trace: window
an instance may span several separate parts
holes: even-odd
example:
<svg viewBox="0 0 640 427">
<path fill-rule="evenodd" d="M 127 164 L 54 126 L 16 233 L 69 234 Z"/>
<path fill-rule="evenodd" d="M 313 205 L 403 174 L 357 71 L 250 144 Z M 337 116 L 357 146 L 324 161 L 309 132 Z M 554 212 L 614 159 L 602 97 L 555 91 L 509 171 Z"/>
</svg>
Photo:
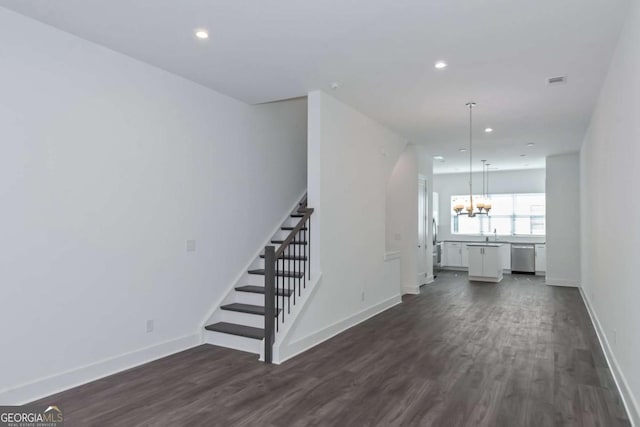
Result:
<svg viewBox="0 0 640 427">
<path fill-rule="evenodd" d="M 458 216 L 452 211 L 456 200 L 468 200 L 468 196 L 460 195 L 451 197 L 452 229 L 452 234 L 485 235 L 491 235 L 495 232 L 499 235 L 545 235 L 545 193 L 536 193 L 534 194 L 503 194 L 491 195 L 492 208 L 489 215 L 479 215 L 470 218 L 465 215 Z M 474 195 L 474 200 L 480 200 L 481 196 Z"/>
</svg>

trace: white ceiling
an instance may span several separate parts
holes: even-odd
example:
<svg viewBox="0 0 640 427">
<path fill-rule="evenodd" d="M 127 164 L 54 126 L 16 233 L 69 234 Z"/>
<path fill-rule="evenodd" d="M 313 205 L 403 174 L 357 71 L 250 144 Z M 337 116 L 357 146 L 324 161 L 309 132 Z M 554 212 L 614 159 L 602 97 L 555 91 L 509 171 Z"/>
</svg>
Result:
<svg viewBox="0 0 640 427">
<path fill-rule="evenodd" d="M 325 90 L 418 143 L 430 145 L 446 161 L 434 163 L 436 174 L 468 170 L 468 154 L 457 151 L 468 144 L 468 119 L 465 101 L 476 100 L 474 165 L 484 157 L 501 169 L 544 168 L 544 156 L 578 150 L 629 4 L 629 0 L 547 0 L 525 1 L 503 0 L 332 0 L 312 1 L 290 0 L 136 0 L 0 0 L 0 5 L 187 78 L 251 104 L 302 96 L 314 89 Z M 569 75 L 567 86 L 546 87 L 546 77 Z M 208 28 L 211 38 L 204 42 L 193 38 L 194 28 Z M 444 59 L 450 66 L 444 70 L 434 70 L 434 61 Z M 481 131 L 488 125 L 496 129 L 490 136 Z M 333 81 L 341 82 L 339 90 L 330 89 Z"/>
</svg>

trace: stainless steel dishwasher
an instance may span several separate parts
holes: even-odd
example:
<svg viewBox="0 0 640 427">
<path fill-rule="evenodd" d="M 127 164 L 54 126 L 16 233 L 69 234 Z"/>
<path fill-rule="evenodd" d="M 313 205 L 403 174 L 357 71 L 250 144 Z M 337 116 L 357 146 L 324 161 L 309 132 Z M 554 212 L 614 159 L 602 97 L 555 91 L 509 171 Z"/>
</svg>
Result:
<svg viewBox="0 0 640 427">
<path fill-rule="evenodd" d="M 535 274 L 535 244 L 511 244 L 511 267 L 512 273 L 524 273 Z"/>
</svg>

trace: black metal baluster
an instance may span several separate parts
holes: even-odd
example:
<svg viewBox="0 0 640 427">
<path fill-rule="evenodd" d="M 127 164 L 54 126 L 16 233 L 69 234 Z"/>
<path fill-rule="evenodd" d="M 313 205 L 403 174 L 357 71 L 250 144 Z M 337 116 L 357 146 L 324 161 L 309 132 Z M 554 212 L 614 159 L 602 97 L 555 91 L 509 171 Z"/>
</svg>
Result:
<svg viewBox="0 0 640 427">
<path fill-rule="evenodd" d="M 295 292 L 296 285 L 295 278 L 295 254 L 296 250 L 295 245 L 292 245 L 290 255 L 290 263 L 289 267 L 292 275 L 293 288 L 293 292 L 291 293 L 289 298 L 293 297 L 293 301 L 294 307 L 296 303 Z"/>
<path fill-rule="evenodd" d="M 292 252 L 293 252 L 292 257 L 292 266 L 294 273 L 296 269 L 296 267 L 297 247 L 293 242 L 295 242 L 295 235 L 294 238 L 292 242 Z M 295 276 L 294 274 L 293 281 L 293 292 L 292 294 L 294 306 L 295 306 L 296 302 L 296 281 Z"/>
<path fill-rule="evenodd" d="M 281 303 L 279 300 L 278 290 L 279 288 L 279 278 L 277 274 L 278 265 L 279 259 L 276 259 L 276 261 L 274 267 L 275 286 L 274 290 L 276 302 L 276 330 L 278 330 L 279 326 L 279 318 L 281 311 Z"/>
<path fill-rule="evenodd" d="M 287 249 L 287 287 L 288 293 L 290 296 L 291 292 L 291 267 L 290 250 L 290 246 L 288 246 Z M 290 315 L 290 312 L 291 300 L 289 296 L 288 301 L 288 312 Z"/>
<path fill-rule="evenodd" d="M 302 271 L 301 268 L 301 261 L 303 250 L 302 251 L 303 241 L 301 241 L 301 230 L 298 230 L 296 238 L 300 241 L 301 245 L 301 246 L 298 251 L 297 267 L 296 269 L 298 273 Z M 300 276 L 298 276 L 296 280 L 298 281 L 298 296 L 301 296 L 301 287 Z"/>
<path fill-rule="evenodd" d="M 307 267 L 308 273 L 308 278 L 310 281 L 311 275 L 311 226 L 311 217 L 309 217 L 308 220 L 308 227 L 309 241 L 308 260 L 307 259 L 308 265 L 308 269 Z"/>
<path fill-rule="evenodd" d="M 282 292 L 284 288 L 284 286 L 282 282 L 283 280 L 282 276 L 278 275 L 277 271 L 280 270 L 280 265 L 282 261 L 282 258 L 279 258 L 278 263 L 276 266 L 276 276 L 278 277 L 279 286 L 277 287 L 276 292 Z M 281 322 L 284 323 L 285 317 L 285 303 L 283 298 L 280 305 L 281 312 L 279 313 L 282 314 Z"/>
</svg>

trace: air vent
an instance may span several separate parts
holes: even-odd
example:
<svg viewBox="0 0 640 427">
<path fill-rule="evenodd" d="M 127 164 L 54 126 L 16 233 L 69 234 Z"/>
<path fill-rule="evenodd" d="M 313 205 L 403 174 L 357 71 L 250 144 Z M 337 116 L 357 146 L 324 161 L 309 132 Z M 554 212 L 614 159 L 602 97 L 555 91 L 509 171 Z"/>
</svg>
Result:
<svg viewBox="0 0 640 427">
<path fill-rule="evenodd" d="M 547 79 L 547 84 L 551 86 L 552 85 L 561 85 L 566 84 L 567 80 L 567 76 L 559 76 L 555 77 L 551 77 Z"/>
</svg>

